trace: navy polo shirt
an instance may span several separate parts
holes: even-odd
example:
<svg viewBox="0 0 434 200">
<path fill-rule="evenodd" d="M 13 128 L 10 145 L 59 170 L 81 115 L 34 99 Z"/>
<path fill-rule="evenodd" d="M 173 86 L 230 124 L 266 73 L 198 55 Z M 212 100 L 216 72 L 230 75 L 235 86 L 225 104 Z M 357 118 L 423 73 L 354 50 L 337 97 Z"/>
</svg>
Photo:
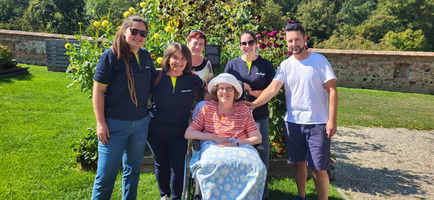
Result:
<svg viewBox="0 0 434 200">
<path fill-rule="evenodd" d="M 271 62 L 259 56 L 256 60 L 252 61 L 251 67 L 249 72 L 247 64 L 241 57 L 235 59 L 228 62 L 227 66 L 225 68 L 224 72 L 229 73 L 235 76 L 239 80 L 245 83 L 249 84 L 252 90 L 263 90 L 271 83 L 273 79 L 275 74 L 275 70 Z M 254 109 L 253 112 L 253 116 L 255 120 L 259 120 L 263 119 L 268 118 L 269 114 L 268 107 L 268 103 Z M 252 102 L 257 98 L 253 96 L 249 96 L 249 101 Z"/>
<path fill-rule="evenodd" d="M 103 85 L 107 85 L 107 89 L 104 96 L 105 100 L 104 109 L 104 113 L 106 118 L 121 120 L 138 120 L 148 116 L 147 101 L 149 96 L 151 85 L 151 72 L 156 71 L 149 53 L 147 50 L 141 48 L 138 53 L 139 54 L 140 68 L 134 53 L 131 53 L 131 58 L 129 62 L 131 68 L 133 72 L 132 76 L 134 80 L 135 89 L 138 103 L 138 107 L 133 103 L 129 93 L 127 76 L 126 73 L 126 67 L 123 60 L 120 60 L 116 58 L 111 49 L 105 51 L 100 58 L 95 70 L 94 81 Z"/>
<path fill-rule="evenodd" d="M 159 134 L 160 136 L 169 138 L 183 135 L 188 126 L 188 121 L 190 117 L 190 112 L 194 97 L 197 92 L 204 89 L 205 83 L 196 75 L 190 73 L 186 73 L 176 78 L 175 91 L 173 88 L 171 77 L 164 72 L 163 73 L 160 81 L 153 93 L 153 107 L 151 108 L 152 118 L 150 126 L 150 134 Z M 158 71 L 153 73 L 152 79 L 153 83 L 158 75 Z"/>
</svg>

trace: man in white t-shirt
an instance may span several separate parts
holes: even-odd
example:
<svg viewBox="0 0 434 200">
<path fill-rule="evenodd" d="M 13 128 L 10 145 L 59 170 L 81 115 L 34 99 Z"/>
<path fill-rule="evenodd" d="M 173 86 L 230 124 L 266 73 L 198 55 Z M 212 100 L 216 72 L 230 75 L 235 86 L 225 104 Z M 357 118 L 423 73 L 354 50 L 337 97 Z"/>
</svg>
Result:
<svg viewBox="0 0 434 200">
<path fill-rule="evenodd" d="M 281 63 L 272 82 L 255 101 L 250 104 L 246 102 L 252 109 L 264 104 L 274 97 L 284 84 L 285 88 L 287 110 L 285 114 L 285 139 L 287 143 L 287 147 L 288 163 L 293 163 L 295 167 L 294 173 L 298 191 L 298 195 L 294 199 L 304 200 L 307 175 L 307 170 L 306 165 L 312 169 L 316 189 L 319 200 L 328 199 L 329 183 L 329 179 L 327 171 L 329 169 L 331 137 L 337 132 L 337 126 L 336 122 L 338 98 L 336 86 L 336 77 L 330 64 L 326 58 L 320 54 L 309 52 L 305 49 L 305 32 L 300 23 L 293 23 L 285 27 L 287 47 L 293 55 Z"/>
</svg>

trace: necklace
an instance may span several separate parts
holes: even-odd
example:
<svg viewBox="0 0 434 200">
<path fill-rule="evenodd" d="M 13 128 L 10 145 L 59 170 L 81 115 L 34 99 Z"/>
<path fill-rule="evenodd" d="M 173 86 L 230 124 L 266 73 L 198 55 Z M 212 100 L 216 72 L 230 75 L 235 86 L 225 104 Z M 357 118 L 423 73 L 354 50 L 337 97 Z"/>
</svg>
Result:
<svg viewBox="0 0 434 200">
<path fill-rule="evenodd" d="M 229 115 L 234 113 L 234 104 L 232 104 L 231 110 L 230 108 L 228 112 L 223 112 L 222 110 L 224 109 L 220 108 L 220 104 L 217 108 L 218 110 L 218 114 L 219 112 L 223 114 L 221 116 L 221 120 L 224 120 L 226 117 L 226 115 Z"/>
</svg>

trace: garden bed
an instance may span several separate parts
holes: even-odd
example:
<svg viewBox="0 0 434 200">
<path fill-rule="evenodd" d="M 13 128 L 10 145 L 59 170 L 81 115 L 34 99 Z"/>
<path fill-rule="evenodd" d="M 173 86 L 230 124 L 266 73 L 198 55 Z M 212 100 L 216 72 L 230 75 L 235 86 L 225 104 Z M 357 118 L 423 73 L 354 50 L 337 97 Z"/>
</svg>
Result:
<svg viewBox="0 0 434 200">
<path fill-rule="evenodd" d="M 12 77 L 13 76 L 21 74 L 29 74 L 28 69 L 30 67 L 20 67 L 18 66 L 16 67 L 4 70 L 0 70 L 0 78 Z"/>
</svg>

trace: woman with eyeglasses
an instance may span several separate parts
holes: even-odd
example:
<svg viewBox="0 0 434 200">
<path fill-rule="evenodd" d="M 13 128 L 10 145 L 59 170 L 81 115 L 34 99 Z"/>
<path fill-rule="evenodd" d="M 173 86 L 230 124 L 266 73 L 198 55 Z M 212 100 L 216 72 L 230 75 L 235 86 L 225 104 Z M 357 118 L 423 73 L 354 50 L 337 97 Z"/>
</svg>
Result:
<svg viewBox="0 0 434 200">
<path fill-rule="evenodd" d="M 261 199 L 266 178 L 266 168 L 253 145 L 261 143 L 261 136 L 254 120 L 251 112 L 246 105 L 235 101 L 241 96 L 242 91 L 242 87 L 240 83 L 233 75 L 226 73 L 222 73 L 211 80 L 207 88 L 211 96 L 212 100 L 206 103 L 201 109 L 185 132 L 185 138 L 202 140 L 200 152 L 195 152 L 189 164 L 194 175 L 197 179 L 198 177 L 203 200 L 214 199 Z"/>
<path fill-rule="evenodd" d="M 239 46 L 243 54 L 242 56 L 233 60 L 229 61 L 224 71 L 233 75 L 244 84 L 244 89 L 248 91 L 248 96 L 243 98 L 243 100 L 247 100 L 253 102 L 271 82 L 273 79 L 275 74 L 275 70 L 272 63 L 269 61 L 256 54 L 258 47 L 257 40 L 254 33 L 250 31 L 245 31 L 239 36 L 240 42 Z M 268 107 L 268 103 L 267 103 L 253 110 L 253 116 L 259 128 L 259 130 L 262 136 L 262 144 L 266 150 L 260 153 L 261 159 L 268 168 L 270 148 L 269 145 L 269 127 L 268 118 L 269 114 Z M 266 183 L 264 191 L 263 199 L 268 199 L 268 188 Z"/>
<path fill-rule="evenodd" d="M 206 44 L 206 37 L 203 32 L 198 30 L 193 30 L 187 37 L 187 42 L 186 44 L 191 53 L 192 61 L 192 71 L 202 79 L 206 83 L 208 83 L 210 79 L 214 76 L 214 72 L 211 61 L 207 58 L 201 55 Z M 195 95 L 195 103 L 205 100 L 206 101 L 210 100 L 209 93 L 208 95 L 204 89 Z"/>
<path fill-rule="evenodd" d="M 149 52 L 142 48 L 145 42 L 148 31 L 148 25 L 146 20 L 139 16 L 131 16 L 127 18 L 119 29 L 113 41 L 113 45 L 111 49 L 106 50 L 100 58 L 95 71 L 93 87 L 93 105 L 97 123 L 98 153 L 97 173 L 95 178 L 92 195 L 92 199 L 110 199 L 118 172 L 121 162 L 123 166 L 123 199 L 136 199 L 140 170 L 147 139 L 150 120 L 150 116 L 147 107 L 147 102 L 150 91 L 151 81 L 151 74 L 155 69 Z"/>
<path fill-rule="evenodd" d="M 187 151 L 187 141 L 184 137 L 185 131 L 189 125 L 190 111 L 195 94 L 204 89 L 205 84 L 198 76 L 191 73 L 192 67 L 192 62 L 190 50 L 184 45 L 180 43 L 173 43 L 165 49 L 162 64 L 162 68 L 163 72 L 159 83 L 153 93 L 153 107 L 151 108 L 152 118 L 150 124 L 148 142 L 155 160 L 155 174 L 162 200 L 168 200 L 171 195 L 173 199 L 180 199 L 182 194 L 183 187 L 185 155 Z M 152 80 L 156 80 L 158 73 L 154 72 Z"/>
</svg>

